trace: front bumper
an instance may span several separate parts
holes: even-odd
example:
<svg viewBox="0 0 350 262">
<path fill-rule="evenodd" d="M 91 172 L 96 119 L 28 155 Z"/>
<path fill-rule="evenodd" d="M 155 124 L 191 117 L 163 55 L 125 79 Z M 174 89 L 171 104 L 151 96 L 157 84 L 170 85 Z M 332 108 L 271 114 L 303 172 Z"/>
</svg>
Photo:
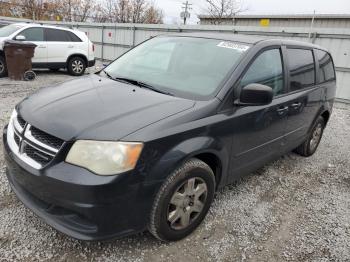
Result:
<svg viewBox="0 0 350 262">
<path fill-rule="evenodd" d="M 111 238 L 120 237 L 145 230 L 147 225 L 148 219 L 154 196 L 160 185 L 160 182 L 150 183 L 145 183 L 143 174 L 135 171 L 117 176 L 98 176 L 82 168 L 68 164 L 63 161 L 59 161 L 41 170 L 35 170 L 19 159 L 9 148 L 7 142 L 6 127 L 3 135 L 5 158 L 7 166 L 6 173 L 10 184 L 17 197 L 30 209 L 47 223 L 59 231 L 74 238 L 84 240 L 102 240 Z"/>
</svg>

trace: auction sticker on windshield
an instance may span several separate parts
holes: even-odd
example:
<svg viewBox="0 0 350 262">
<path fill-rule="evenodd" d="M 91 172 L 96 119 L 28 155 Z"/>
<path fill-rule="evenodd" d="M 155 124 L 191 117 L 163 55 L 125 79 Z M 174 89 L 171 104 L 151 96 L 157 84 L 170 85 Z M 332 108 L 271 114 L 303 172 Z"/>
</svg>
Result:
<svg viewBox="0 0 350 262">
<path fill-rule="evenodd" d="M 241 44 L 239 44 L 231 42 L 227 42 L 223 41 L 224 42 L 221 42 L 216 46 L 220 47 L 232 49 L 236 50 L 240 52 L 244 52 L 248 50 L 249 48 L 249 46 Z"/>
</svg>

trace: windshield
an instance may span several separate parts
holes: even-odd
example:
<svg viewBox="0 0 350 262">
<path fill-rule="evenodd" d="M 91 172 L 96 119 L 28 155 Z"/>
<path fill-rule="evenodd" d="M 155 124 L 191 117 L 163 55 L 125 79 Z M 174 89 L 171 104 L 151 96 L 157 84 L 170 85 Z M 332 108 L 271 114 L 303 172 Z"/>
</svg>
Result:
<svg viewBox="0 0 350 262">
<path fill-rule="evenodd" d="M 24 27 L 20 25 L 7 25 L 9 26 L 5 26 L 1 28 L 0 29 L 0 37 L 7 37 L 9 36 L 18 30 Z"/>
<path fill-rule="evenodd" d="M 106 67 L 104 71 L 112 78 L 126 78 L 142 82 L 155 87 L 159 90 L 170 93 L 176 96 L 196 100 L 206 100 L 215 96 L 221 84 L 239 60 L 242 55 L 249 47 L 249 45 L 221 40 L 200 38 L 184 37 L 156 37 L 138 46 L 125 54 Z"/>
</svg>

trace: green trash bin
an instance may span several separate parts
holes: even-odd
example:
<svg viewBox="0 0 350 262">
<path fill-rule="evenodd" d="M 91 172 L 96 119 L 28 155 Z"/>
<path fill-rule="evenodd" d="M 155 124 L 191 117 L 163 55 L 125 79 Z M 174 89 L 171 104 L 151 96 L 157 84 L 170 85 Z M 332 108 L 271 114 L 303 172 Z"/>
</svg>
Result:
<svg viewBox="0 0 350 262">
<path fill-rule="evenodd" d="M 32 70 L 32 62 L 31 60 L 34 55 L 34 50 L 35 52 L 36 45 L 32 43 L 12 40 L 9 40 L 4 42 L 4 49 L 6 60 L 7 69 L 9 78 L 15 80 L 25 80 L 25 73 Z"/>
</svg>

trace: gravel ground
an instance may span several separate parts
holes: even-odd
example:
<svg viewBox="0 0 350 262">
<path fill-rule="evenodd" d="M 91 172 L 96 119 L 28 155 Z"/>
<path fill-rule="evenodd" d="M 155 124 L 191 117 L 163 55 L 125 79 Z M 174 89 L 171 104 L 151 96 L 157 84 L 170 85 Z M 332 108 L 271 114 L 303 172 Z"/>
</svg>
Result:
<svg viewBox="0 0 350 262">
<path fill-rule="evenodd" d="M 5 166 L 2 149 L 0 149 L 0 261 L 152 261 L 309 261 L 350 261 L 350 105 L 336 104 L 334 111 L 319 148 L 315 155 L 309 158 L 304 158 L 292 153 L 284 156 L 237 183 L 226 187 L 218 193 L 209 214 L 198 230 L 185 240 L 174 243 L 164 244 L 154 239 L 148 232 L 119 240 L 99 243 L 86 243 L 69 238 L 49 227 L 21 204 L 10 189 L 5 176 Z M 34 82 L 16 82 L 0 78 L 0 126 L 1 130 L 7 122 L 14 106 L 19 101 L 42 86 L 58 83 L 73 78 L 63 73 L 40 72 Z"/>
</svg>

